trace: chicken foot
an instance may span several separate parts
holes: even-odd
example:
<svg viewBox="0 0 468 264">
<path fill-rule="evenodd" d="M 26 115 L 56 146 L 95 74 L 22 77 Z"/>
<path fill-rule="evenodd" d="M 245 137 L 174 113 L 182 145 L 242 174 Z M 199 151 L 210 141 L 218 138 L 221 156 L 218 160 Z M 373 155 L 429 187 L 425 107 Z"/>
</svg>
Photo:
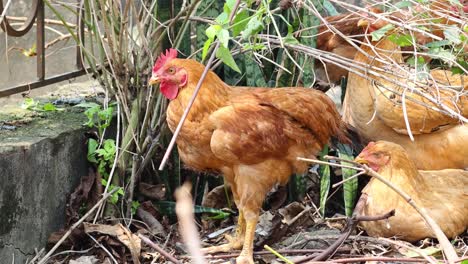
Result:
<svg viewBox="0 0 468 264">
<path fill-rule="evenodd" d="M 229 235 L 225 235 L 225 237 L 228 242 L 228 243 L 216 246 L 214 246 L 202 249 L 202 251 L 206 254 L 208 254 L 220 252 L 228 252 L 235 249 L 241 249 L 244 242 L 244 240 L 246 225 L 245 219 L 243 214 L 241 210 L 239 213 L 237 226 L 235 231 L 234 236 Z"/>
</svg>

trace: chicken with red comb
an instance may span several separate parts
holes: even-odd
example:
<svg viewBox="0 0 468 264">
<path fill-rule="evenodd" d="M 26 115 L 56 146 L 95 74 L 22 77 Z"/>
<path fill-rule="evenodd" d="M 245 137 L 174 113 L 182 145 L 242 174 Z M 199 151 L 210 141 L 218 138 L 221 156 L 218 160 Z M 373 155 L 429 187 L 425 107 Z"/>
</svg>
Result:
<svg viewBox="0 0 468 264">
<path fill-rule="evenodd" d="M 207 253 L 243 249 L 236 260 L 238 264 L 253 263 L 253 244 L 259 212 L 266 195 L 276 184 L 285 185 L 292 174 L 305 172 L 308 167 L 306 163 L 297 160 L 297 157 L 314 157 L 333 138 L 343 143 L 350 143 L 348 126 L 343 122 L 331 99 L 322 92 L 312 89 L 293 87 L 275 88 L 232 87 L 222 81 L 215 73 L 209 70 L 176 141 L 180 157 L 186 166 L 196 170 L 214 170 L 222 173 L 226 181 L 231 187 L 235 203 L 239 211 L 238 223 L 234 237 L 228 238 L 228 243 L 205 249 Z M 175 130 L 191 98 L 204 70 L 205 66 L 194 60 L 176 58 L 174 51 L 170 51 L 158 58 L 149 84 L 159 83 L 161 92 L 170 100 L 167 111 L 167 120 L 170 130 Z"/>
</svg>

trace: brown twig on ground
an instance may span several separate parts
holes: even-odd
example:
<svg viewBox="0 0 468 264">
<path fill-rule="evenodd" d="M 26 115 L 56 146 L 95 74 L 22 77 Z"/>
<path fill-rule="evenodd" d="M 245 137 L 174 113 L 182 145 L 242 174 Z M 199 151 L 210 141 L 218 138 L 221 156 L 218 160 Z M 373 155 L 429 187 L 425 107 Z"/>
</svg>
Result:
<svg viewBox="0 0 468 264">
<path fill-rule="evenodd" d="M 437 260 L 434 258 L 432 258 L 429 256 L 422 250 L 416 247 L 411 247 L 400 242 L 385 238 L 379 238 L 397 246 L 406 248 L 407 249 L 416 253 L 427 260 L 427 262 L 433 264 L 437 264 Z"/>
<path fill-rule="evenodd" d="M 191 188 L 190 183 L 187 182 L 175 191 L 176 203 L 176 213 L 178 218 L 179 226 L 179 230 L 182 237 L 188 250 L 188 252 L 193 258 L 193 263 L 198 264 L 202 264 L 207 263 L 201 250 L 201 245 L 200 240 L 195 222 L 193 210 L 193 204 L 191 194 Z"/>
<path fill-rule="evenodd" d="M 118 188 L 116 188 L 110 192 L 105 194 L 89 211 L 74 224 L 69 228 L 69 229 L 63 236 L 54 246 L 43 258 L 38 261 L 38 264 L 45 264 L 50 257 L 58 248 L 70 235 L 75 228 L 76 228 L 96 210 L 105 200 L 118 190 Z"/>
<path fill-rule="evenodd" d="M 419 258 L 402 258 L 382 257 L 357 257 L 355 258 L 351 258 L 335 259 L 334 258 L 333 263 L 351 263 L 368 262 L 366 261 L 375 262 L 394 262 L 392 263 L 399 262 L 412 262 L 423 263 L 427 260 Z M 310 261 L 312 262 L 307 262 L 306 264 L 322 263 L 324 262 Z M 442 262 L 444 261 L 442 260 L 438 260 Z"/>
<path fill-rule="evenodd" d="M 168 260 L 176 264 L 182 264 L 182 263 L 169 253 L 152 241 L 147 237 L 141 234 L 138 234 L 138 237 L 144 242 L 157 251 L 162 255 Z"/>
<path fill-rule="evenodd" d="M 278 253 L 283 254 L 291 255 L 292 254 L 302 254 L 319 253 L 323 251 L 324 250 L 314 249 L 283 249 L 281 250 L 277 250 Z M 207 259 L 225 259 L 234 258 L 238 256 L 239 256 L 240 251 L 235 252 L 237 253 L 226 254 L 212 255 L 206 256 Z M 269 251 L 263 250 L 261 251 L 256 251 L 255 250 L 254 255 L 271 255 L 274 254 Z M 340 249 L 337 251 L 347 252 L 351 251 L 348 249 Z"/>
<path fill-rule="evenodd" d="M 376 216 L 359 216 L 359 212 L 361 211 L 364 206 L 366 202 L 366 197 L 364 194 L 359 200 L 354 210 L 352 218 L 348 218 L 346 227 L 342 234 L 335 242 L 326 249 L 319 254 L 315 256 L 314 255 L 305 257 L 295 262 L 296 264 L 303 263 L 312 259 L 312 262 L 317 261 L 323 261 L 332 257 L 342 245 L 346 239 L 348 239 L 352 232 L 360 221 L 374 221 L 386 219 L 394 215 L 395 211 L 393 210 L 385 214 Z"/>
</svg>

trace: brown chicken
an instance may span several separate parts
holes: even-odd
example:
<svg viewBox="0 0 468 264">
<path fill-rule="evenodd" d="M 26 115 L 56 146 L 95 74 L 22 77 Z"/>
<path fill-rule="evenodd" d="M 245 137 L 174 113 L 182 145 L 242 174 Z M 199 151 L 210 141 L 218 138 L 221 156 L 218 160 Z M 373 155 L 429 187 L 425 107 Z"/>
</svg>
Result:
<svg viewBox="0 0 468 264">
<path fill-rule="evenodd" d="M 457 169 L 450 169 L 434 171 L 418 171 L 407 152 L 399 145 L 384 141 L 370 142 L 367 147 L 359 154 L 355 161 L 366 164 L 410 196 L 419 208 L 424 208 L 449 238 L 453 238 L 466 230 L 468 226 L 468 171 Z M 413 207 L 394 191 L 376 178 L 372 178 L 362 192 L 367 196 L 364 206 L 360 214 L 366 216 L 372 216 L 384 214 L 395 208 L 395 215 L 386 220 L 363 222 L 359 223 L 371 236 L 394 237 L 412 242 L 428 237 L 436 237 Z"/>
<path fill-rule="evenodd" d="M 235 235 L 227 244 L 205 249 L 207 253 L 243 248 L 236 263 L 253 263 L 253 241 L 260 208 L 266 195 L 275 184 L 286 184 L 290 176 L 294 173 L 306 171 L 307 165 L 296 160 L 297 156 L 314 157 L 332 137 L 342 142 L 349 142 L 347 126 L 341 119 L 332 101 L 323 93 L 312 89 L 300 88 L 235 88 L 226 84 L 213 72 L 209 71 L 177 139 L 177 144 L 180 156 L 186 165 L 196 170 L 215 170 L 221 172 L 232 189 L 234 200 L 239 210 L 238 224 Z M 171 100 L 167 110 L 167 121 L 170 129 L 174 131 L 191 97 L 205 66 L 193 60 L 176 58 L 177 54 L 176 50 L 171 50 L 165 55 L 160 56 L 154 66 L 150 84 L 160 83 L 160 91 Z"/>
<path fill-rule="evenodd" d="M 349 43 L 353 41 L 358 48 L 359 42 L 363 41 L 366 28 L 358 25 L 358 21 L 364 17 L 375 18 L 371 15 L 360 13 L 348 13 L 334 16 L 325 17 L 326 24 L 322 23 L 319 27 L 317 39 L 317 49 L 333 53 L 343 58 L 352 59 L 356 56 L 357 48 Z M 433 2 L 429 8 L 434 11 L 426 15 L 431 16 L 437 23 L 426 25 L 423 26 L 433 35 L 444 38 L 443 28 L 440 26 L 449 25 L 458 25 L 455 21 L 463 21 L 461 16 L 462 12 L 468 12 L 468 4 L 463 0 L 459 1 L 464 7 L 455 6 L 446 0 L 439 0 Z M 318 80 L 327 83 L 339 83 L 342 77 L 347 77 L 348 73 L 348 69 L 344 67 L 340 67 L 331 63 L 322 62 L 316 59 L 315 66 L 315 72 Z M 393 21 L 398 21 L 402 23 L 406 23 L 415 17 L 413 13 L 402 10 L 396 11 L 385 13 L 386 18 Z M 418 32 L 414 32 L 415 42 L 419 45 L 423 45 L 435 40 L 428 35 Z M 375 19 L 375 24 L 371 25 L 374 30 L 381 28 L 389 23 L 385 20 L 379 20 Z M 369 7 L 369 12 L 377 14 L 383 13 L 379 8 L 373 7 Z M 403 49 L 413 51 L 415 47 L 411 46 Z M 468 52 L 468 45 L 465 45 L 465 52 Z M 454 20 L 446 18 L 449 14 Z M 348 40 L 342 37 L 341 34 L 345 36 Z M 416 9 L 423 9 L 417 6 Z"/>
<path fill-rule="evenodd" d="M 406 71 L 401 70 L 403 60 L 398 45 L 385 38 L 377 42 L 360 46 L 365 53 L 357 53 L 355 58 L 356 64 L 363 65 L 362 75 L 350 73 L 343 108 L 343 117 L 345 121 L 355 127 L 361 135 L 369 140 L 384 140 L 394 142 L 402 146 L 409 154 L 419 169 L 468 168 L 468 126 L 460 123 L 460 116 L 466 120 L 468 116 L 468 75 L 453 75 L 449 71 L 437 70 L 431 70 L 429 78 L 418 87 L 411 81 L 417 78 L 406 75 Z M 413 142 L 408 135 L 408 125 L 414 138 Z M 444 113 L 436 109 L 441 109 L 441 104 L 445 104 Z M 432 97 L 435 101 L 431 101 L 420 94 Z M 403 94 L 405 94 L 405 102 L 403 103 Z M 398 81 L 396 85 L 392 80 Z M 451 115 L 446 114 L 451 111 Z"/>
<path fill-rule="evenodd" d="M 362 41 L 365 32 L 365 28 L 357 26 L 358 22 L 362 17 L 360 14 L 354 13 L 342 14 L 334 16 L 325 17 L 326 24 L 323 23 L 319 26 L 316 45 L 317 49 L 333 53 L 344 58 L 353 59 L 356 53 L 356 48 L 338 33 L 340 33 L 351 41 Z M 330 63 L 322 62 L 319 60 L 315 60 L 315 72 L 318 80 L 328 83 L 338 83 L 341 79 L 341 77 L 346 77 L 348 74 L 348 70 Z M 380 9 L 372 8 L 372 12 L 380 13 Z"/>
</svg>

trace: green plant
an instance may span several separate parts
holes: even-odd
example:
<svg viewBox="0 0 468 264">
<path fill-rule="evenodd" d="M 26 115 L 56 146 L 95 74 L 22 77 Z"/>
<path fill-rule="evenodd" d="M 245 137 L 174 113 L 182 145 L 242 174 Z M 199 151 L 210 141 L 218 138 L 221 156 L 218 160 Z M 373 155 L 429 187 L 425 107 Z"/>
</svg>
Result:
<svg viewBox="0 0 468 264">
<path fill-rule="evenodd" d="M 49 102 L 44 103 L 36 101 L 32 98 L 25 98 L 22 105 L 22 108 L 27 110 L 43 112 L 48 112 L 57 111 L 59 110 L 56 106 Z"/>
<path fill-rule="evenodd" d="M 110 126 L 112 119 L 114 111 L 113 104 L 104 109 L 99 104 L 91 102 L 84 102 L 86 103 L 81 103 L 76 106 L 79 107 L 87 108 L 84 113 L 87 116 L 88 120 L 85 125 L 91 128 L 94 127 L 98 129 L 98 135 L 101 137 L 103 134 L 104 129 Z"/>
</svg>

